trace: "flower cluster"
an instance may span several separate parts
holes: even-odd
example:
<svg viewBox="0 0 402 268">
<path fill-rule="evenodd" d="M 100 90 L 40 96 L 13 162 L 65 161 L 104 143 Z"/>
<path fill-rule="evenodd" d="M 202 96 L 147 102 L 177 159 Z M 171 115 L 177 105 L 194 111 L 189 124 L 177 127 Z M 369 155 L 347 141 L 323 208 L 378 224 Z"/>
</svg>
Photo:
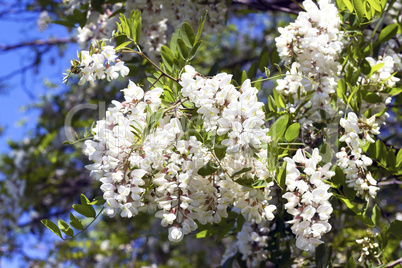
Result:
<svg viewBox="0 0 402 268">
<path fill-rule="evenodd" d="M 316 246 L 322 243 L 321 239 L 322 235 L 330 231 L 332 226 L 327 222 L 333 210 L 328 200 L 332 195 L 328 191 L 330 186 L 323 181 L 327 180 L 336 174 L 332 171 L 328 171 L 331 165 L 330 162 L 321 168 L 317 166 L 322 159 L 317 148 L 315 148 L 310 158 L 305 156 L 305 152 L 299 149 L 292 158 L 286 157 L 283 159 L 287 162 L 286 169 L 286 186 L 287 192 L 282 196 L 288 201 L 285 207 L 288 213 L 295 218 L 287 223 L 293 224 L 291 228 L 296 237 L 296 246 L 300 249 L 311 252 L 315 250 Z"/>
<path fill-rule="evenodd" d="M 183 86 L 182 93 L 184 97 L 188 97 L 195 105 L 198 109 L 198 113 L 202 115 L 206 131 L 214 131 L 218 135 L 226 135 L 229 137 L 223 140 L 222 144 L 227 147 L 226 152 L 230 154 L 243 153 L 252 153 L 251 149 L 260 147 L 261 143 L 266 143 L 270 141 L 270 137 L 266 135 L 269 129 L 264 127 L 264 122 L 265 118 L 262 108 L 264 104 L 258 101 L 257 95 L 258 91 L 255 87 L 252 87 L 249 79 L 244 81 L 239 91 L 230 83 L 232 76 L 225 73 L 219 74 L 211 79 L 207 79 L 200 76 L 196 76 L 196 71 L 190 66 L 185 67 L 186 72 L 182 75 L 181 84 Z"/>
<path fill-rule="evenodd" d="M 239 251 L 242 255 L 242 260 L 247 261 L 249 267 L 260 267 L 261 262 L 266 261 L 269 253 L 267 249 L 270 237 L 268 235 L 270 231 L 265 222 L 258 224 L 247 222 L 245 222 L 242 227 L 241 231 L 237 235 L 237 241 L 232 244 L 227 246 L 223 257 L 222 258 L 222 266 L 227 260 L 227 259 L 233 256 Z"/>
<path fill-rule="evenodd" d="M 189 0 L 183 1 L 155 1 L 129 0 L 125 2 L 124 9 L 129 12 L 124 15 L 129 15 L 130 10 L 138 10 L 142 12 L 142 25 L 144 42 L 141 43 L 146 51 L 150 52 L 154 51 L 159 52 L 162 45 L 166 44 L 170 34 L 169 28 L 177 29 L 183 21 L 189 22 L 193 27 L 197 27 L 198 19 L 204 10 L 208 10 L 208 15 L 205 25 L 204 32 L 209 33 L 215 33 L 220 31 L 224 25 L 225 19 L 226 6 L 225 1 L 201 1 L 203 2 Z M 120 12 L 123 7 L 121 3 L 117 3 L 112 5 L 108 5 L 103 15 L 90 8 L 87 15 L 87 22 L 85 26 L 78 28 L 78 39 L 81 47 L 86 47 L 88 42 L 98 41 L 104 38 L 109 38 L 116 27 L 116 22 L 119 16 L 112 16 L 118 9 Z M 77 9 L 85 2 L 91 6 L 91 0 L 79 1 L 80 5 L 71 0 L 69 4 L 70 10 Z"/>
<path fill-rule="evenodd" d="M 379 127 L 377 123 L 375 123 L 375 116 L 368 119 L 363 116 L 362 119 L 358 119 L 355 113 L 349 112 L 347 118 L 340 119 L 340 125 L 344 128 L 344 133 L 339 140 L 345 142 L 349 151 L 344 147 L 335 155 L 338 159 L 337 165 L 343 170 L 346 178 L 346 182 L 348 186 L 355 189 L 363 198 L 364 196 L 367 200 L 370 196 L 374 198 L 379 188 L 376 186 L 377 182 L 372 176 L 367 167 L 372 164 L 372 160 L 362 153 L 361 145 L 367 142 L 371 143 L 375 142 L 371 135 L 379 135 Z M 362 139 L 359 138 L 362 133 L 363 135 Z"/>
<path fill-rule="evenodd" d="M 122 77 L 126 76 L 129 72 L 129 68 L 124 65 L 124 62 L 118 59 L 115 50 L 113 46 L 103 46 L 100 51 L 95 51 L 95 53 L 91 53 L 88 51 L 81 51 L 80 56 L 80 65 L 79 72 L 81 77 L 78 84 L 81 85 L 88 81 L 92 83 L 97 79 L 102 79 L 107 78 L 108 82 L 119 77 L 119 72 Z M 116 63 L 112 66 L 111 63 Z M 74 65 L 74 62 L 71 64 Z"/>
<path fill-rule="evenodd" d="M 264 120 L 263 103 L 257 100 L 258 89 L 252 87 L 249 79 L 244 81 L 239 91 L 230 83 L 232 75 L 221 73 L 211 78 L 202 77 L 190 66 L 185 66 L 186 72 L 182 74 L 180 83 L 183 87 L 181 91 L 183 96 L 193 102 L 198 109 L 197 113 L 202 116 L 203 126 L 205 130 L 226 138 L 221 141 L 221 146 L 226 149 L 225 157 L 219 161 L 225 172 L 221 175 L 227 178 L 219 182 L 223 197 L 220 201 L 224 207 L 233 202 L 236 207 L 241 209 L 241 213 L 245 215 L 248 221 L 255 220 L 258 224 L 263 220 L 270 220 L 274 217 L 272 213 L 277 207 L 268 204 L 270 189 L 274 182 L 267 183 L 263 190 L 243 186 L 236 182 L 237 179 L 247 179 L 251 180 L 255 178 L 264 181 L 273 174 L 268 173 L 266 154 L 261 148 L 263 143 L 268 143 L 271 139 L 267 134 L 269 129 L 264 126 Z M 247 173 L 241 177 L 239 173 L 247 168 Z M 254 154 L 258 155 L 258 159 L 254 158 Z"/>
<path fill-rule="evenodd" d="M 266 152 L 260 148 L 262 142 L 268 142 L 267 130 L 263 125 L 261 104 L 256 101 L 256 89 L 251 86 L 249 81 L 245 82 L 239 92 L 230 84 L 231 76 L 226 74 L 220 74 L 210 79 L 199 77 L 191 66 L 186 66 L 187 71 L 181 76 L 182 95 L 194 102 L 198 113 L 204 120 L 203 130 L 212 134 L 227 135 L 227 139 L 222 139 L 222 145 L 226 150 L 225 156 L 219 160 L 215 155 L 214 148 L 209 148 L 188 133 L 188 114 L 180 99 L 173 108 L 161 108 L 162 88 L 155 88 L 147 92 L 130 81 L 128 87 L 123 89 L 125 101 L 121 103 L 113 100 L 114 107 L 108 109 L 105 119 L 98 121 L 94 129 L 94 140 L 86 140 L 84 153 L 95 163 L 86 167 L 91 170 L 91 176 L 101 181 L 106 214 L 112 217 L 119 214 L 123 217 L 131 217 L 137 215 L 139 211 L 157 211 L 155 216 L 162 219 L 161 224 L 166 227 L 172 225 L 169 229 L 169 240 L 180 241 L 184 236 L 197 228 L 198 224 L 217 223 L 228 216 L 227 209 L 231 206 L 236 207 L 248 221 L 260 222 L 273 219 L 275 206 L 269 204 L 271 182 L 265 182 L 268 176 Z M 266 184 L 255 188 L 240 182 L 248 179 L 252 181 L 257 179 Z M 209 165 L 217 165 L 216 169 L 206 175 L 198 170 Z M 193 96 L 189 96 L 192 87 L 196 87 Z"/>
<path fill-rule="evenodd" d="M 371 235 L 367 236 L 362 239 L 358 239 L 357 238 L 356 243 L 361 245 L 361 253 L 359 259 L 358 257 L 358 262 L 364 262 L 368 260 L 372 259 L 376 260 L 381 253 L 381 251 L 379 247 L 379 245 L 375 240 L 376 236 L 378 236 L 378 232 L 375 236 Z"/>
<path fill-rule="evenodd" d="M 336 6 L 327 0 L 322 0 L 318 1 L 319 7 L 310 0 L 302 2 L 306 12 L 300 12 L 295 22 L 283 28 L 279 28 L 280 36 L 275 39 L 277 48 L 279 55 L 285 62 L 291 66 L 284 79 L 278 79 L 277 92 L 286 96 L 291 95 L 296 101 L 312 93 L 312 97 L 307 105 L 311 106 L 311 114 L 321 109 L 333 116 L 334 110 L 330 104 L 331 98 L 335 91 L 338 79 L 337 76 L 341 66 L 337 60 L 343 46 L 340 40 L 344 34 L 338 30 L 341 22 Z"/>
<path fill-rule="evenodd" d="M 377 70 L 368 76 L 361 77 L 359 81 L 364 88 L 372 94 L 375 94 L 377 98 L 369 101 L 362 100 L 361 110 L 361 114 L 363 114 L 369 110 L 371 115 L 380 114 L 392 100 L 388 91 L 389 89 L 393 88 L 400 79 L 394 76 L 395 69 L 395 65 L 394 58 L 390 56 L 383 57 L 385 58 L 380 57 L 376 60 L 370 57 L 366 57 L 366 59 L 370 65 L 372 69 Z M 379 116 L 375 119 L 379 124 L 384 123 L 389 116 L 388 112 L 384 112 L 381 116 Z"/>
</svg>

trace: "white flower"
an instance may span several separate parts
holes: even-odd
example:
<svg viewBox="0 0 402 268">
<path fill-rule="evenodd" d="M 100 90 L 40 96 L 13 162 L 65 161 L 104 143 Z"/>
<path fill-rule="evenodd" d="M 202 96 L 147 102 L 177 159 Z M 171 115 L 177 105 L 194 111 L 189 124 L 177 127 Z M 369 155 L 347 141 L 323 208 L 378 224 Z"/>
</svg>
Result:
<svg viewBox="0 0 402 268">
<path fill-rule="evenodd" d="M 182 229 L 177 227 L 171 227 L 167 230 L 169 231 L 168 239 L 173 242 L 180 242 L 183 238 L 184 235 Z"/>
<path fill-rule="evenodd" d="M 130 80 L 129 81 L 128 87 L 122 90 L 120 90 L 124 92 L 124 97 L 127 102 L 131 102 L 134 100 L 139 100 L 143 98 L 144 97 L 144 93 L 143 89 L 136 85 L 135 83 Z"/>
</svg>

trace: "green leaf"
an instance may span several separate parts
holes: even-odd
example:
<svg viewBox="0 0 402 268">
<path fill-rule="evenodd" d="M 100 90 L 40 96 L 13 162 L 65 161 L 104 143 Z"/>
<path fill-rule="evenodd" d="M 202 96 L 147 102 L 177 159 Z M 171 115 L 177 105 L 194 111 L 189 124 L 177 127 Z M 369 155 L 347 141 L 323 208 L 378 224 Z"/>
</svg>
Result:
<svg viewBox="0 0 402 268">
<path fill-rule="evenodd" d="M 255 89 L 256 87 L 259 91 L 261 89 L 262 83 L 262 79 L 264 78 L 260 77 L 255 81 L 254 80 L 255 84 L 254 82 Z"/>
<path fill-rule="evenodd" d="M 218 165 L 217 167 L 213 161 L 209 161 L 209 162 L 199 169 L 197 173 L 198 174 L 202 176 L 206 176 L 210 175 L 214 173 L 218 170 Z"/>
<path fill-rule="evenodd" d="M 356 268 L 355 260 L 354 260 L 353 256 L 350 256 L 350 257 L 347 264 L 347 268 Z"/>
<path fill-rule="evenodd" d="M 391 149 L 390 149 L 387 154 L 387 166 L 391 168 L 395 168 L 396 166 L 396 159 L 394 151 Z"/>
<path fill-rule="evenodd" d="M 278 106 L 285 109 L 286 107 L 286 102 L 283 97 L 282 95 L 278 94 L 278 93 L 274 88 L 272 92 L 275 100 L 276 105 L 280 105 Z"/>
<path fill-rule="evenodd" d="M 248 172 L 252 170 L 252 167 L 246 167 L 248 168 L 244 168 L 239 171 L 235 172 L 231 177 L 233 178 L 240 175 L 241 174 Z"/>
<path fill-rule="evenodd" d="M 126 46 L 132 43 L 132 41 L 128 41 L 126 42 L 125 42 L 116 47 L 115 51 L 116 50 L 117 51 L 126 47 L 128 47 Z"/>
<path fill-rule="evenodd" d="M 241 79 L 241 83 L 243 83 L 247 78 L 247 72 L 244 70 L 243 70 Z"/>
<path fill-rule="evenodd" d="M 352 13 L 354 9 L 352 2 L 349 0 L 343 0 L 341 1 L 345 4 L 349 11 L 350 12 Z"/>
<path fill-rule="evenodd" d="M 182 38 L 184 42 L 188 47 L 192 48 L 194 44 L 195 41 L 195 37 L 194 32 L 191 26 L 191 25 L 186 22 L 184 22 L 181 28 L 181 32 Z"/>
<path fill-rule="evenodd" d="M 380 3 L 376 0 L 368 0 L 369 4 L 370 2 L 371 7 L 372 7 L 376 10 L 380 12 L 382 11 L 382 8 Z"/>
<path fill-rule="evenodd" d="M 215 154 L 218 159 L 220 160 L 224 158 L 226 154 L 226 148 L 228 148 L 222 145 L 218 145 L 220 146 L 215 146 L 214 149 Z"/>
<path fill-rule="evenodd" d="M 106 201 L 104 200 L 102 196 L 98 196 L 96 197 L 92 200 L 93 201 L 87 204 L 91 205 L 95 205 L 99 206 L 103 205 Z"/>
<path fill-rule="evenodd" d="M 250 78 L 254 78 L 256 75 L 258 64 L 257 62 L 253 62 L 250 67 L 247 73 L 247 76 Z"/>
<path fill-rule="evenodd" d="M 346 94 L 347 87 L 346 83 L 344 79 L 340 79 L 337 84 L 337 96 L 340 98 L 344 98 L 344 97 Z"/>
<path fill-rule="evenodd" d="M 328 268 L 331 260 L 332 250 L 332 246 L 326 247 L 325 244 L 320 244 L 316 249 L 315 255 L 316 267 L 319 268 Z"/>
<path fill-rule="evenodd" d="M 86 205 L 91 202 L 89 200 L 84 194 L 81 194 L 80 198 L 81 204 Z"/>
<path fill-rule="evenodd" d="M 287 114 L 285 114 L 278 118 L 270 128 L 268 134 L 270 136 L 275 140 L 277 140 L 283 136 L 286 130 L 289 119 L 289 115 Z"/>
<path fill-rule="evenodd" d="M 347 207 L 352 210 L 355 214 L 359 214 L 361 212 L 358 209 L 350 200 L 343 196 L 335 193 L 333 193 L 333 196 L 337 198 L 342 201 L 342 202 L 346 204 Z"/>
<path fill-rule="evenodd" d="M 354 8 L 359 19 L 360 20 L 364 17 L 364 13 L 365 13 L 364 9 L 364 5 L 363 0 L 352 0 Z"/>
<path fill-rule="evenodd" d="M 331 178 L 332 182 L 336 185 L 344 185 L 345 183 L 345 179 L 344 174 L 341 168 L 337 166 L 336 165 L 335 172 L 335 176 L 334 176 Z"/>
<path fill-rule="evenodd" d="M 376 203 L 374 207 L 373 206 L 372 214 L 371 218 L 374 224 L 377 225 L 378 225 L 381 215 L 381 211 L 379 207 L 378 207 Z"/>
<path fill-rule="evenodd" d="M 75 215 L 70 212 L 70 225 L 75 228 L 81 230 L 85 229 L 84 228 L 83 225 L 81 221 L 75 217 Z"/>
<path fill-rule="evenodd" d="M 383 43 L 389 40 L 395 36 L 397 34 L 398 30 L 398 25 L 397 23 L 386 26 L 379 35 L 377 42 L 379 43 Z"/>
<path fill-rule="evenodd" d="M 264 67 L 264 71 L 267 78 L 269 78 L 270 74 L 270 70 L 268 68 Z"/>
<path fill-rule="evenodd" d="M 172 52 L 176 52 L 177 48 L 177 41 L 179 37 L 180 33 L 180 30 L 179 29 L 175 31 L 172 36 L 170 41 L 169 46 L 172 51 Z"/>
<path fill-rule="evenodd" d="M 396 220 L 392 222 L 389 229 L 388 229 L 387 233 L 389 233 L 393 234 L 396 238 L 401 239 L 402 239 L 402 221 Z"/>
<path fill-rule="evenodd" d="M 207 10 L 205 10 L 202 14 L 200 18 L 197 31 L 197 36 L 196 34 L 195 40 L 196 42 L 200 39 L 204 25 L 206 18 L 207 14 Z"/>
<path fill-rule="evenodd" d="M 285 135 L 285 139 L 288 141 L 292 141 L 299 136 L 300 128 L 300 124 L 298 123 L 293 123 L 293 124 L 289 126 L 289 127 L 286 131 Z"/>
<path fill-rule="evenodd" d="M 397 154 L 396 159 L 396 167 L 397 167 L 401 166 L 402 160 L 402 149 L 400 149 Z"/>
<path fill-rule="evenodd" d="M 46 219 L 43 219 L 41 220 L 42 224 L 43 224 L 54 233 L 58 236 L 63 239 L 62 236 L 60 229 L 58 228 L 56 224 L 51 221 Z"/>
<path fill-rule="evenodd" d="M 367 93 L 367 94 L 363 96 L 363 100 L 364 100 L 369 103 L 376 103 L 383 102 L 382 98 L 380 96 L 375 93 L 371 92 Z"/>
<path fill-rule="evenodd" d="M 280 58 L 276 48 L 276 45 L 272 50 L 270 56 L 270 60 L 272 65 L 278 64 L 280 60 Z"/>
<path fill-rule="evenodd" d="M 181 38 L 178 38 L 177 41 L 178 46 L 179 50 L 179 52 L 184 59 L 187 59 L 189 54 L 188 53 L 188 49 L 184 42 Z"/>
<path fill-rule="evenodd" d="M 86 217 L 90 217 L 94 218 L 96 216 L 96 212 L 94 208 L 90 205 L 85 205 L 75 204 L 72 206 L 75 211 L 80 214 Z"/>
<path fill-rule="evenodd" d="M 200 238 L 204 238 L 210 235 L 208 235 L 208 230 L 204 230 L 199 232 L 194 236 L 199 239 Z"/>
<path fill-rule="evenodd" d="M 387 155 L 387 150 L 385 145 L 381 140 L 377 140 L 375 144 L 375 154 L 377 159 L 379 159 L 381 164 L 387 165 L 386 157 Z"/>
<path fill-rule="evenodd" d="M 243 186 L 251 187 L 254 181 L 254 179 L 249 177 L 241 177 L 237 179 L 236 178 L 235 182 Z"/>
<path fill-rule="evenodd" d="M 270 173 L 272 173 L 277 169 L 278 165 L 278 145 L 276 141 L 274 140 L 268 144 L 267 152 L 268 162 L 268 169 Z"/>
<path fill-rule="evenodd" d="M 66 222 L 62 220 L 59 220 L 58 222 L 58 226 L 62 232 L 66 234 L 67 236 L 72 237 L 74 236 L 74 232 Z"/>
<path fill-rule="evenodd" d="M 381 63 L 377 64 L 371 67 L 371 70 L 368 76 L 369 77 L 370 77 L 376 72 L 383 67 L 385 63 Z"/>
<path fill-rule="evenodd" d="M 105 2 L 105 0 L 93 0 L 89 1 L 91 2 L 91 8 L 92 8 L 102 14 L 104 14 L 104 10 L 102 6 Z M 88 2 L 88 7 L 86 9 L 90 8 L 89 7 L 89 3 Z M 82 5 L 80 8 L 82 9 Z"/>
<path fill-rule="evenodd" d="M 278 173 L 277 178 L 277 182 L 279 186 L 282 190 L 285 190 L 286 184 L 286 167 L 287 163 L 288 162 L 284 161 Z"/>
<path fill-rule="evenodd" d="M 364 58 L 360 66 L 363 74 L 367 75 L 370 74 L 371 70 L 371 66 L 369 62 L 365 59 Z"/>
<path fill-rule="evenodd" d="M 363 215 L 360 213 L 356 215 L 355 214 L 355 218 L 363 222 L 369 226 L 369 227 L 373 227 L 375 226 L 373 222 L 370 218 L 365 215 Z"/>
<path fill-rule="evenodd" d="M 323 144 L 320 150 L 320 154 L 322 157 L 322 161 L 326 163 L 328 163 L 332 162 L 332 153 L 331 146 L 327 143 L 323 143 Z"/>
<path fill-rule="evenodd" d="M 257 189 L 258 188 L 263 188 L 267 186 L 267 181 L 265 180 L 255 180 L 251 185 L 252 187 Z"/>
<path fill-rule="evenodd" d="M 199 48 L 202 43 L 202 41 L 197 41 L 193 48 L 191 49 L 189 57 L 190 60 L 193 59 L 197 52 Z"/>
<path fill-rule="evenodd" d="M 173 66 L 175 56 L 174 54 L 167 46 L 163 45 L 161 48 L 161 53 L 162 59 L 165 64 L 170 70 Z"/>
<path fill-rule="evenodd" d="M 134 41 L 137 43 L 139 43 L 141 35 L 142 27 L 142 22 L 141 11 L 137 10 L 133 13 L 135 14 L 134 19 L 134 25 L 135 33 L 133 33 L 133 37 L 135 37 Z"/>
<path fill-rule="evenodd" d="M 390 92 L 388 93 L 390 96 L 394 96 L 401 93 L 402 92 L 402 88 L 392 88 Z"/>
<path fill-rule="evenodd" d="M 264 46 L 260 54 L 258 68 L 259 66 L 260 71 L 264 71 L 268 66 L 269 62 L 269 50 L 267 46 Z"/>
<path fill-rule="evenodd" d="M 339 11 L 343 11 L 347 8 L 346 7 L 344 3 L 343 0 L 336 0 L 336 4 L 339 10 Z"/>
</svg>

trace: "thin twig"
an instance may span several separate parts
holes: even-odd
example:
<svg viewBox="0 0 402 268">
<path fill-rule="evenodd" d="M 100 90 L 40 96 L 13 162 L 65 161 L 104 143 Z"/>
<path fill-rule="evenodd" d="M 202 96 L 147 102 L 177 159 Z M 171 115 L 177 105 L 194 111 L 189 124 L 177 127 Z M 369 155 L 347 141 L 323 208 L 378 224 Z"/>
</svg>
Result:
<svg viewBox="0 0 402 268">
<path fill-rule="evenodd" d="M 399 264 L 402 264 L 402 257 L 398 259 L 391 263 L 390 263 L 386 266 L 387 268 L 390 267 L 394 267 Z"/>
<path fill-rule="evenodd" d="M 0 51 L 7 51 L 20 48 L 36 46 L 49 45 L 55 45 L 69 43 L 74 43 L 77 41 L 76 38 L 57 38 L 59 39 L 40 40 L 36 40 L 27 42 L 23 42 L 18 44 L 10 45 L 0 45 Z"/>
</svg>

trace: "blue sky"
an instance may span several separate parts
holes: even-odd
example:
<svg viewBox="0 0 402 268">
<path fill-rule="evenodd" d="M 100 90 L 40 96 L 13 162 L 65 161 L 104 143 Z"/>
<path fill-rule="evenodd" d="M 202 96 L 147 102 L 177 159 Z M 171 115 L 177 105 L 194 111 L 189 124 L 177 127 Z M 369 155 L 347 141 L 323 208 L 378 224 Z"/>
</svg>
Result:
<svg viewBox="0 0 402 268">
<path fill-rule="evenodd" d="M 8 150 L 7 143 L 8 139 L 18 141 L 27 136 L 27 131 L 35 125 L 38 111 L 31 109 L 25 112 L 20 109 L 25 106 L 39 100 L 41 95 L 48 94 L 55 94 L 64 86 L 62 83 L 62 73 L 69 67 L 70 59 L 76 57 L 77 46 L 69 44 L 68 48 L 65 52 L 64 57 L 59 56 L 57 50 L 54 49 L 43 58 L 43 62 L 37 72 L 29 71 L 24 76 L 20 75 L 13 76 L 9 79 L 2 79 L 1 83 L 7 83 L 6 93 L 0 94 L 0 125 L 6 128 L 0 139 L 0 152 L 4 152 Z M 66 37 L 70 35 L 63 26 L 55 25 L 50 25 L 46 31 L 40 32 L 36 26 L 36 21 L 10 22 L 11 21 L 0 20 L 1 33 L 0 34 L 0 45 L 11 45 L 36 39 L 46 39 L 50 37 Z M 25 48 L 12 50 L 6 53 L 0 53 L 0 78 L 9 77 L 8 75 L 21 68 L 30 64 L 34 59 L 35 54 L 32 52 L 32 48 Z M 57 89 L 46 89 L 43 82 L 45 79 L 57 85 Z M 23 126 L 17 122 L 26 122 Z"/>
<path fill-rule="evenodd" d="M 4 93 L 0 94 L 0 126 L 6 128 L 0 138 L 0 153 L 9 152 L 7 144 L 7 140 L 20 141 L 27 137 L 29 132 L 36 124 L 39 113 L 35 108 L 24 111 L 21 108 L 40 100 L 40 96 L 47 94 L 57 94 L 64 86 L 62 83 L 63 72 L 69 67 L 70 59 L 76 57 L 77 46 L 70 44 L 65 52 L 64 56 L 60 57 L 56 49 L 51 50 L 43 59 L 43 62 L 38 69 L 38 72 L 28 71 L 24 77 L 20 74 L 11 77 L 9 75 L 21 68 L 30 64 L 33 60 L 32 48 L 15 49 L 8 52 L 0 53 L 0 83 L 6 83 L 7 87 Z M 40 32 L 36 26 L 36 21 L 11 22 L 6 20 L 0 20 L 0 45 L 12 45 L 36 39 L 46 39 L 50 37 L 67 37 L 70 35 L 63 26 L 55 25 L 50 25 L 46 31 Z M 37 238 L 33 234 L 28 234 L 23 236 L 25 246 L 24 251 L 29 256 L 44 257 L 49 247 L 44 243 L 38 244 Z M 24 261 L 17 256 L 12 259 L 4 260 L 0 260 L 0 267 L 17 267 L 18 264 L 24 266 Z M 47 89 L 43 83 L 45 79 L 57 85 L 59 88 L 51 89 Z M 53 242 L 54 238 L 49 231 L 49 239 Z M 17 122 L 26 122 L 22 125 Z"/>
</svg>

